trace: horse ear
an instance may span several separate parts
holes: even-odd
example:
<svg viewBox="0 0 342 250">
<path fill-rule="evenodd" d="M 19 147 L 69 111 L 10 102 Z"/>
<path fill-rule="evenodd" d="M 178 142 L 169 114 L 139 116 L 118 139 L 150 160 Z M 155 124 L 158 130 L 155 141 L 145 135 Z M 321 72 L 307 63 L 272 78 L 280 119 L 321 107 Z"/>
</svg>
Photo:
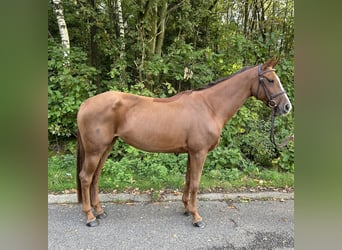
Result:
<svg viewBox="0 0 342 250">
<path fill-rule="evenodd" d="M 280 57 L 277 57 L 273 60 L 275 60 L 274 63 L 275 64 L 271 67 L 273 68 L 279 63 L 280 59 Z"/>
<path fill-rule="evenodd" d="M 271 58 L 263 64 L 263 70 L 267 70 L 265 69 L 269 67 L 273 68 L 277 65 L 280 59 L 280 57 L 275 58 L 273 57 Z"/>
</svg>

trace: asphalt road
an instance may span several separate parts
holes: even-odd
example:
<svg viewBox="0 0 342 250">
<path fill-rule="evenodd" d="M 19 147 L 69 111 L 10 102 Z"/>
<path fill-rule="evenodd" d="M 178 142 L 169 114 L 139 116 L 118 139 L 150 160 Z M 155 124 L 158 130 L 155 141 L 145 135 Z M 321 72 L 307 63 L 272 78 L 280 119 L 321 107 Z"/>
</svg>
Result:
<svg viewBox="0 0 342 250">
<path fill-rule="evenodd" d="M 108 215 L 106 219 L 100 221 L 100 226 L 93 228 L 85 227 L 85 216 L 82 214 L 80 204 L 48 204 L 48 249 L 93 249 L 200 249 L 294 249 L 294 200 L 279 200 L 263 201 L 262 200 L 243 202 L 236 201 L 232 202 L 222 201 L 202 200 L 198 202 L 199 211 L 207 226 L 203 229 L 193 227 L 191 223 L 193 217 L 187 217 L 182 214 L 184 205 L 179 201 L 153 202 L 141 202 L 130 204 L 104 203 Z"/>
</svg>

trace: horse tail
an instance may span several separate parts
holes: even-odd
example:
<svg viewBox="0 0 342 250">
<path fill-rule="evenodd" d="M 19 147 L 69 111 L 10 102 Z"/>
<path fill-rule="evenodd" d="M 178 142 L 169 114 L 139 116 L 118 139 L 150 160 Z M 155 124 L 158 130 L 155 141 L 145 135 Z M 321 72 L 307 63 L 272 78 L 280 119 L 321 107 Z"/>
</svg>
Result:
<svg viewBox="0 0 342 250">
<path fill-rule="evenodd" d="M 80 133 L 79 128 L 77 131 L 77 171 L 76 175 L 77 185 L 77 194 L 78 202 L 81 203 L 82 201 L 82 194 L 81 183 L 79 175 L 82 169 L 83 164 L 84 160 L 84 151 Z"/>
</svg>

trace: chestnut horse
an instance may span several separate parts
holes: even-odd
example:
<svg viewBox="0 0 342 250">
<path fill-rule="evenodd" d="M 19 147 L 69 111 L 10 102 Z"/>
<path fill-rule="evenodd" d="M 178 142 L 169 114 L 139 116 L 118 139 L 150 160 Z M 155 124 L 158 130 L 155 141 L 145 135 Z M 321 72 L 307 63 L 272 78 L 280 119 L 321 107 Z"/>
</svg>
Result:
<svg viewBox="0 0 342 250">
<path fill-rule="evenodd" d="M 188 153 L 188 159 L 184 190 L 182 198 L 185 208 L 185 213 L 193 215 L 193 225 L 203 228 L 205 224 L 198 212 L 196 203 L 202 170 L 207 154 L 218 145 L 221 131 L 227 121 L 231 118 L 250 96 L 254 96 L 275 110 L 277 115 L 287 114 L 291 109 L 291 104 L 274 69 L 279 60 L 272 58 L 265 63 L 257 66 L 245 68 L 227 78 L 221 79 L 200 89 L 182 92 L 170 98 L 152 98 L 114 91 L 110 91 L 88 98 L 80 107 L 77 117 L 78 130 L 77 169 L 78 199 L 87 218 L 86 225 L 91 227 L 99 225 L 98 220 L 107 216 L 100 204 L 98 193 L 98 180 L 101 170 L 116 139 L 120 137 L 125 142 L 139 149 L 151 152 L 174 153 Z"/>
</svg>

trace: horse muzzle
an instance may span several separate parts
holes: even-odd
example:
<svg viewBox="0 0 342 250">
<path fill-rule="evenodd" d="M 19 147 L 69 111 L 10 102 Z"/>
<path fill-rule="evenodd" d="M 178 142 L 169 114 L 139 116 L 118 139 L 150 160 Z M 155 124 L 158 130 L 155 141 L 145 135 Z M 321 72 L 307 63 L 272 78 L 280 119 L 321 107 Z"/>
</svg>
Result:
<svg viewBox="0 0 342 250">
<path fill-rule="evenodd" d="M 279 104 L 276 108 L 276 114 L 279 115 L 279 116 L 288 114 L 291 111 L 292 107 L 292 106 L 290 102 L 287 102 L 283 104 Z"/>
</svg>

